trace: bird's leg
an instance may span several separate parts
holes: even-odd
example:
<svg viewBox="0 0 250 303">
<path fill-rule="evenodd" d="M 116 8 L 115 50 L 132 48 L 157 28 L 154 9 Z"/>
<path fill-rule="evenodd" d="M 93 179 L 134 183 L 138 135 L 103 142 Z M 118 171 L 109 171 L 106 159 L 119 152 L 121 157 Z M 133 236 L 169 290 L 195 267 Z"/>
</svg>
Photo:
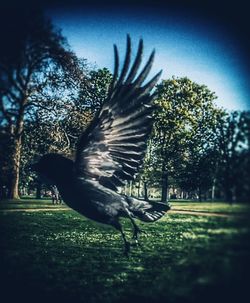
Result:
<svg viewBox="0 0 250 303">
<path fill-rule="evenodd" d="M 114 221 L 112 225 L 116 228 L 116 229 L 120 231 L 124 242 L 124 253 L 127 257 L 130 251 L 130 242 L 127 241 L 125 234 L 123 231 L 122 226 L 117 220 L 115 223 Z"/>
<path fill-rule="evenodd" d="M 138 234 L 143 232 L 137 225 L 130 213 L 128 211 L 128 216 L 131 221 L 132 224 L 134 229 L 132 239 L 135 240 L 135 243 L 140 246 L 140 244 L 138 240 Z"/>
<path fill-rule="evenodd" d="M 131 221 L 134 228 L 133 235 L 132 239 L 133 238 L 138 244 L 138 234 L 142 232 L 140 228 L 138 227 L 132 217 L 131 220 Z"/>
<path fill-rule="evenodd" d="M 130 251 L 130 242 L 127 241 L 125 235 L 123 231 L 121 229 L 121 234 L 124 241 L 125 248 L 124 251 L 124 253 L 127 257 Z"/>
</svg>

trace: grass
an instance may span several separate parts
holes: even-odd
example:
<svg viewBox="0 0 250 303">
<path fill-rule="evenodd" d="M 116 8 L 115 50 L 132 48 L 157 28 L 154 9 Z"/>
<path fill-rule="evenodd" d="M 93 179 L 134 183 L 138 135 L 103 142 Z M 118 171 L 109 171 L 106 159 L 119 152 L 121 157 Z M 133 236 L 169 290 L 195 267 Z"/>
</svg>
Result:
<svg viewBox="0 0 250 303">
<path fill-rule="evenodd" d="M 171 201 L 172 209 L 176 210 L 180 210 L 201 211 L 209 212 L 224 213 L 229 213 L 233 214 L 233 213 L 237 214 L 250 213 L 250 205 L 248 204 L 237 203 L 230 205 L 229 203 L 217 202 L 190 202 L 192 201 L 177 202 L 173 201 L 172 203 Z"/>
<path fill-rule="evenodd" d="M 235 299 L 242 303 L 244 297 L 248 292 L 250 237 L 250 222 L 245 219 L 238 219 L 171 214 L 152 224 L 139 223 L 141 228 L 148 234 L 141 234 L 142 248 L 133 247 L 130 257 L 126 258 L 122 252 L 123 247 L 120 235 L 114 229 L 100 225 L 86 219 L 73 211 L 58 210 L 57 212 L 47 211 L 35 212 L 0 212 L 0 234 L 1 238 L 0 251 L 2 286 L 2 295 L 8 295 L 8 302 L 14 302 L 17 294 L 20 302 L 100 302 L 105 303 L 122 302 L 168 302 L 172 303 L 181 302 L 235 302 Z M 123 220 L 125 232 L 130 237 L 130 225 L 127 220 Z"/>
<path fill-rule="evenodd" d="M 39 200 L 32 198 L 22 198 L 24 199 L 12 200 L 6 200 L 0 201 L 0 210 L 9 209 L 24 209 L 43 208 L 56 208 L 61 207 L 65 208 L 67 206 L 64 204 L 58 204 L 54 205 L 52 204 L 52 200 L 48 198 L 44 199 L 39 199 Z"/>
<path fill-rule="evenodd" d="M 250 204 L 236 203 L 232 205 L 228 203 L 218 202 L 199 202 L 185 201 L 187 200 L 181 201 L 176 201 L 174 200 L 170 202 L 173 210 L 183 210 L 194 211 L 215 212 L 220 213 L 243 214 L 245 213 L 250 214 Z M 51 199 L 49 198 L 37 200 L 33 198 L 26 197 L 19 200 L 10 200 L 0 201 L 0 209 L 23 209 L 28 208 L 26 209 L 41 208 L 63 208 L 68 207 L 64 204 L 60 205 L 53 205 Z"/>
</svg>

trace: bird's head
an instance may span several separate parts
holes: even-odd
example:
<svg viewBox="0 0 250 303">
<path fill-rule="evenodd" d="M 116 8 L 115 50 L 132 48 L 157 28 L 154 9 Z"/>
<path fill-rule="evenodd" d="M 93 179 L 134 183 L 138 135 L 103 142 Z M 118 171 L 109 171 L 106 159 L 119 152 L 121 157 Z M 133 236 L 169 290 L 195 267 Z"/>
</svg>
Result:
<svg viewBox="0 0 250 303">
<path fill-rule="evenodd" d="M 48 183 L 50 183 L 54 184 L 72 175 L 73 167 L 73 161 L 59 154 L 51 153 L 50 153 L 41 157 L 39 161 L 31 165 L 31 168 Z"/>
</svg>

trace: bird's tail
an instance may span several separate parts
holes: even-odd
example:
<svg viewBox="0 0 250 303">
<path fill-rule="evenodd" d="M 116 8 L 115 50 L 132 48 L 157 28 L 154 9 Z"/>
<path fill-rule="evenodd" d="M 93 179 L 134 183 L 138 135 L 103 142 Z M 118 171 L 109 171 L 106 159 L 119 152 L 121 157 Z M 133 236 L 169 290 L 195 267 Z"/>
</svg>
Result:
<svg viewBox="0 0 250 303">
<path fill-rule="evenodd" d="M 157 220 L 161 218 L 171 207 L 169 203 L 165 203 L 149 201 L 140 200 L 130 197 L 126 196 L 126 200 L 129 205 L 129 210 L 134 216 L 143 221 L 148 222 L 152 222 Z"/>
</svg>

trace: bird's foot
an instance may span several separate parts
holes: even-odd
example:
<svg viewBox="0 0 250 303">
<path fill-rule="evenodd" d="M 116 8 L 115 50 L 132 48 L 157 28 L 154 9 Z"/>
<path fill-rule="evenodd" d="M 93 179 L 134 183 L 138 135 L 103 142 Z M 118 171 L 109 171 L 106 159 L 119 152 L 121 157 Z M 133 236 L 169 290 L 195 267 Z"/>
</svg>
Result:
<svg viewBox="0 0 250 303">
<path fill-rule="evenodd" d="M 136 241 L 134 242 L 138 242 L 139 234 L 143 234 L 147 235 L 147 233 L 139 228 L 140 227 L 136 227 L 134 230 L 134 232 L 132 238 L 134 240 Z"/>
<path fill-rule="evenodd" d="M 142 230 L 138 227 L 137 226 L 134 230 L 134 232 L 132 238 L 134 240 L 132 245 L 131 243 L 131 245 L 139 247 L 142 249 L 143 247 L 141 243 L 139 241 L 139 234 L 147 234 L 146 232 Z"/>
</svg>

